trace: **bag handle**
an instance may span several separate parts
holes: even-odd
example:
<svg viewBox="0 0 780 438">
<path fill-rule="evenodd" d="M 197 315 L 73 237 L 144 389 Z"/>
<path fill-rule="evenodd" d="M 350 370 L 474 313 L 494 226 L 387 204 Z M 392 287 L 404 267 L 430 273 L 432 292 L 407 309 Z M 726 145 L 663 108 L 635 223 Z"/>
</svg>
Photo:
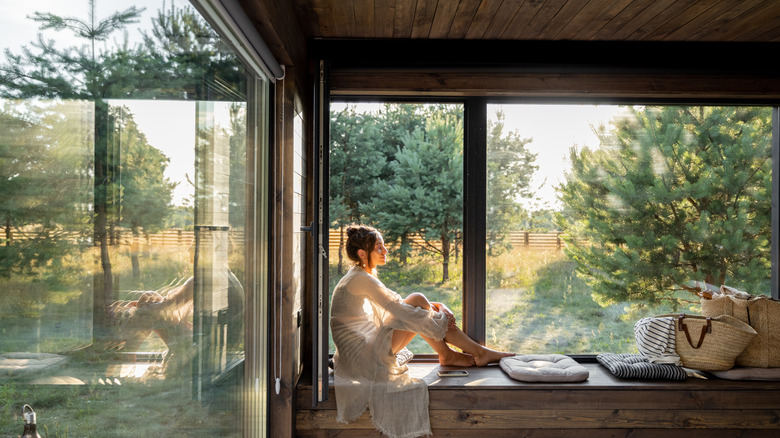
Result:
<svg viewBox="0 0 780 438">
<path fill-rule="evenodd" d="M 700 336 L 698 342 L 696 346 L 694 346 L 689 333 L 687 325 L 684 322 L 685 314 L 680 314 L 678 318 L 678 330 L 685 332 L 686 337 L 689 344 L 692 348 L 696 349 L 700 348 L 707 333 L 711 333 L 711 318 L 709 317 L 706 318 L 706 326 L 702 327 Z"/>
</svg>

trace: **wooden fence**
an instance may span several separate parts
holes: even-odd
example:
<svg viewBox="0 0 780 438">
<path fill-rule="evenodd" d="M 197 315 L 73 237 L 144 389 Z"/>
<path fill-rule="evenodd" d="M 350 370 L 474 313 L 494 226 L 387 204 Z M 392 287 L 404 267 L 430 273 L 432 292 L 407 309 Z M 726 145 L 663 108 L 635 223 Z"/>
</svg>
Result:
<svg viewBox="0 0 780 438">
<path fill-rule="evenodd" d="M 566 246 L 561 237 L 565 233 L 557 232 L 546 232 L 514 231 L 507 234 L 513 247 L 523 247 L 552 250 L 560 250 Z M 338 249 L 340 237 L 338 230 L 331 230 L 329 236 L 329 249 Z M 418 247 L 422 247 L 425 241 L 419 236 L 411 236 L 412 245 Z"/>
<path fill-rule="evenodd" d="M 188 230 L 173 229 L 156 233 L 140 234 L 137 243 L 151 247 L 177 247 L 175 246 L 187 247 L 194 243 L 195 235 L 194 231 Z M 130 245 L 133 241 L 132 231 L 123 229 L 114 231 L 110 239 L 110 245 Z M 244 236 L 243 230 L 232 230 L 228 233 L 232 245 L 242 245 Z M 24 240 L 35 237 L 35 233 L 21 231 L 13 232 L 13 240 Z M 79 240 L 79 236 L 77 233 L 72 233 L 71 238 L 74 242 Z"/>
<path fill-rule="evenodd" d="M 553 250 L 561 250 L 565 245 L 561 237 L 564 233 L 558 232 L 546 232 L 515 231 L 507 234 L 513 247 L 523 247 Z M 194 231 L 180 230 L 173 229 L 157 233 L 143 234 L 139 236 L 139 244 L 154 247 L 161 247 L 190 246 L 194 241 Z M 112 244 L 128 245 L 133 241 L 131 230 L 120 230 L 114 232 Z M 241 245 L 243 241 L 243 230 L 231 230 L 229 235 L 232 245 Z M 329 234 L 329 249 L 337 249 L 339 245 L 339 230 L 331 230 Z M 412 245 L 416 247 L 424 247 L 424 240 L 419 236 L 411 236 Z M 14 240 L 26 240 L 28 232 L 16 232 L 13 236 Z"/>
</svg>

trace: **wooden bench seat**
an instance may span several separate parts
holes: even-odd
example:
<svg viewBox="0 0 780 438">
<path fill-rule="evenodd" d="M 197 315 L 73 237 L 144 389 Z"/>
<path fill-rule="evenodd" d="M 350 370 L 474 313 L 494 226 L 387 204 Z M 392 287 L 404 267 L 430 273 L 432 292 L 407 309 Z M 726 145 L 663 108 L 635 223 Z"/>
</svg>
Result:
<svg viewBox="0 0 780 438">
<path fill-rule="evenodd" d="M 583 364 L 591 372 L 588 381 L 576 383 L 525 383 L 512 380 L 499 367 L 469 368 L 469 377 L 441 378 L 437 376 L 438 364 L 412 364 L 412 374 L 429 384 L 431 426 L 435 437 L 661 437 L 710 438 L 733 437 L 780 437 L 780 382 L 736 381 L 690 378 L 683 382 L 622 380 L 615 377 L 599 364 Z M 296 434 L 300 437 L 381 437 L 372 424 L 368 412 L 348 425 L 337 423 L 335 395 L 331 385 L 329 400 L 311 409 L 311 385 L 298 385 L 296 399 Z"/>
</svg>

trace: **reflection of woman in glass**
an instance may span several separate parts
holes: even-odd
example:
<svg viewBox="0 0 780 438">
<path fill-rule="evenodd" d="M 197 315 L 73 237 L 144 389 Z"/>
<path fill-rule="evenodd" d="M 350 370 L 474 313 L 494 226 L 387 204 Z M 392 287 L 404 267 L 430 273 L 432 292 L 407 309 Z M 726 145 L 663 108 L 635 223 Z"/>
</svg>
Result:
<svg viewBox="0 0 780 438">
<path fill-rule="evenodd" d="M 488 365 L 512 354 L 489 349 L 472 340 L 456 326 L 454 315 L 444 304 L 430 301 L 420 293 L 412 293 L 405 299 L 384 286 L 374 275 L 374 267 L 386 264 L 387 249 L 379 232 L 373 228 L 361 226 L 348 228 L 347 256 L 357 264 L 340 280 L 334 290 L 331 307 L 331 332 L 336 348 L 334 360 L 338 421 L 350 421 L 363 413 L 367 403 L 371 408 L 374 424 L 385 434 L 398 436 L 430 433 L 427 412 L 427 390 L 424 383 L 411 378 L 406 365 L 413 355 L 404 347 L 418 334 L 438 352 L 440 365 L 464 367 Z M 409 418 L 409 412 L 423 412 L 421 418 Z M 459 347 L 463 352 L 452 350 L 448 344 Z M 421 387 L 424 395 L 412 389 Z"/>
</svg>

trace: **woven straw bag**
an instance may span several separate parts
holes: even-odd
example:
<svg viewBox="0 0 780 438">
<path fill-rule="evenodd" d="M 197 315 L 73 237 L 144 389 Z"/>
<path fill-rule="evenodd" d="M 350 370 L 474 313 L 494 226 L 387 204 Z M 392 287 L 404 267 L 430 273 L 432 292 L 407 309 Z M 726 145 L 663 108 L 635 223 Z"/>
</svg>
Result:
<svg viewBox="0 0 780 438">
<path fill-rule="evenodd" d="M 679 314 L 681 315 L 661 315 L 676 317 L 675 346 L 676 351 L 685 367 L 701 370 L 727 370 L 734 367 L 736 358 L 743 352 L 745 348 L 757 334 L 755 330 L 747 324 L 734 317 L 727 315 L 713 317 Z"/>
<path fill-rule="evenodd" d="M 734 296 L 721 294 L 713 295 L 711 299 L 705 298 L 701 299 L 701 313 L 705 316 L 731 315 L 748 324 L 755 329 L 758 335 L 749 343 L 744 352 L 737 357 L 736 364 L 740 366 L 770 368 L 780 367 L 780 302 L 765 295 L 752 295 L 746 299 Z"/>
</svg>

